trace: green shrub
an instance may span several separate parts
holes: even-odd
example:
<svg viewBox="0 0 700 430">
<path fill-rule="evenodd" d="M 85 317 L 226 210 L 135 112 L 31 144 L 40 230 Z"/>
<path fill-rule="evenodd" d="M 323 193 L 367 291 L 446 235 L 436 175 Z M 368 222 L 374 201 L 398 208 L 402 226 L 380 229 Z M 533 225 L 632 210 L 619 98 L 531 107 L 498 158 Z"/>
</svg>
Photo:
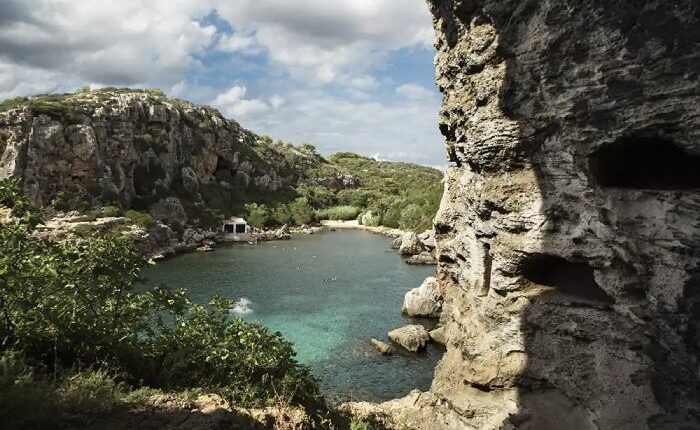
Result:
<svg viewBox="0 0 700 430">
<path fill-rule="evenodd" d="M 153 218 L 150 214 L 134 210 L 129 210 L 125 213 L 125 217 L 129 219 L 136 224 L 144 228 L 150 228 L 155 224 L 155 220 Z"/>
<path fill-rule="evenodd" d="M 100 209 L 99 214 L 100 217 L 117 217 L 121 216 L 121 212 L 122 213 L 120 208 L 115 206 L 105 206 Z"/>
<path fill-rule="evenodd" d="M 303 197 L 300 197 L 289 203 L 288 206 L 291 217 L 294 224 L 298 225 L 307 224 L 312 222 L 314 217 L 314 213 L 313 209 L 309 203 L 307 198 Z"/>
<path fill-rule="evenodd" d="M 353 220 L 357 218 L 361 211 L 361 209 L 357 207 L 353 206 L 336 206 L 330 208 L 318 210 L 316 211 L 314 216 L 316 220 Z"/>
<path fill-rule="evenodd" d="M 58 399 L 60 403 L 60 408 L 68 413 L 95 415 L 107 413 L 115 409 L 119 404 L 124 396 L 125 388 L 123 385 L 115 381 L 115 379 L 104 370 L 96 370 L 78 373 L 67 377 L 63 382 L 58 390 Z"/>
<path fill-rule="evenodd" d="M 50 423 L 55 413 L 53 391 L 51 385 L 43 378 L 37 376 L 33 368 L 27 365 L 21 354 L 11 350 L 0 351 L 0 420 L 3 424 L 3 428 L 14 429 L 20 429 L 43 428 Z"/>
<path fill-rule="evenodd" d="M 263 204 L 250 203 L 245 205 L 245 209 L 247 214 L 247 223 L 254 227 L 258 228 L 262 228 L 266 226 L 271 218 L 271 214 L 267 207 Z"/>
<path fill-rule="evenodd" d="M 25 354 L 27 360 L 37 363 L 51 375 L 78 366 L 89 369 L 112 369 L 130 384 L 173 390 L 203 389 L 218 392 L 240 405 L 259 406 L 272 404 L 282 396 L 297 402 L 313 401 L 318 395 L 317 385 L 308 368 L 295 362 L 292 345 L 277 334 L 259 325 L 232 318 L 233 301 L 215 298 L 207 305 L 194 304 L 184 290 L 155 289 L 136 293 L 134 285 L 145 262 L 127 239 L 94 236 L 57 243 L 34 239 L 26 227 L 15 224 L 0 226 L 0 314 L 0 337 L 3 341 L 1 348 L 11 345 Z M 118 385 L 103 382 L 109 378 L 105 372 L 90 372 L 69 379 L 61 389 L 63 406 L 99 410 L 112 407 L 120 389 Z"/>
</svg>

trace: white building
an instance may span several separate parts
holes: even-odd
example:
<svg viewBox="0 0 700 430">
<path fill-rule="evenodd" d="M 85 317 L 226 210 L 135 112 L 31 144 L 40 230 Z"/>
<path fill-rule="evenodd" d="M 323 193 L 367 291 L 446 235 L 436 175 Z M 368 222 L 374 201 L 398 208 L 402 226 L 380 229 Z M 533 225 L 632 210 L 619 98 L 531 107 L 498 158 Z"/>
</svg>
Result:
<svg viewBox="0 0 700 430">
<path fill-rule="evenodd" d="M 228 236 L 229 235 L 238 235 L 251 233 L 252 229 L 243 218 L 232 217 L 232 218 L 223 221 L 223 233 Z"/>
</svg>

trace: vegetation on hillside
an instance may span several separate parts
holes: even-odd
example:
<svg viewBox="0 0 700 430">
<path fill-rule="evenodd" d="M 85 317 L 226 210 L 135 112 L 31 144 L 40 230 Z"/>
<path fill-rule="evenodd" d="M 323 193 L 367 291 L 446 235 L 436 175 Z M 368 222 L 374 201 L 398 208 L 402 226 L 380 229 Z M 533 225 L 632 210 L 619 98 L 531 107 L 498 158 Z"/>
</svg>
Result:
<svg viewBox="0 0 700 430">
<path fill-rule="evenodd" d="M 272 188 L 257 185 L 256 178 L 243 173 L 245 180 L 239 178 L 235 167 L 222 162 L 214 174 L 216 180 L 200 184 L 196 192 L 186 189 L 177 179 L 171 186 L 154 189 L 126 203 L 119 204 L 100 195 L 66 195 L 58 191 L 51 206 L 61 210 L 76 209 L 86 213 L 94 206 L 120 205 L 122 210 L 148 211 L 153 203 L 165 197 L 178 197 L 191 219 L 198 219 L 202 226 L 217 227 L 222 216 L 245 216 L 255 227 L 273 227 L 285 224 L 306 224 L 323 219 L 358 220 L 363 223 L 419 231 L 430 227 L 442 194 L 441 174 L 438 170 L 413 164 L 381 161 L 347 152 L 339 152 L 324 159 L 310 143 L 296 146 L 242 130 L 246 137 L 245 144 L 236 145 L 235 150 L 261 175 L 270 171 L 276 179 L 283 178 Z M 11 99 L 0 103 L 0 112 L 19 107 L 30 109 L 35 114 L 44 114 L 66 125 L 85 120 L 85 113 L 101 105 L 110 106 L 114 97 L 125 94 L 145 95 L 149 103 L 171 105 L 183 112 L 193 108 L 217 119 L 206 127 L 240 127 L 213 108 L 195 105 L 186 101 L 166 97 L 162 91 L 154 89 L 105 88 L 94 90 L 85 88 L 74 93 L 41 95 Z M 156 181 L 159 170 L 149 168 L 141 182 Z M 137 149 L 145 151 L 151 147 L 144 142 L 136 142 Z M 141 217 L 136 221 L 146 225 L 150 220 Z"/>
<path fill-rule="evenodd" d="M 99 412 L 125 397 L 131 390 L 144 387 L 180 391 L 198 389 L 218 393 L 238 406 L 260 406 L 273 404 L 282 398 L 301 404 L 313 403 L 318 397 L 317 385 L 308 368 L 296 362 L 291 344 L 267 328 L 231 317 L 232 301 L 215 297 L 206 306 L 193 303 L 185 290 L 156 289 L 145 291 L 135 289 L 141 267 L 147 263 L 127 240 L 111 237 L 88 236 L 59 243 L 39 240 L 31 236 L 37 218 L 13 181 L 0 181 L 0 206 L 13 211 L 13 219 L 0 226 L 0 406 L 0 422 L 9 423 L 18 420 L 51 420 L 52 410 L 91 409 Z M 48 424 L 44 422 L 23 423 L 28 428 Z"/>
<path fill-rule="evenodd" d="M 294 165 L 303 167 L 298 173 L 300 179 L 293 191 L 292 198 L 286 201 L 247 204 L 245 208 L 248 221 L 256 227 L 273 226 L 289 223 L 302 224 L 325 219 L 342 220 L 359 220 L 362 224 L 380 225 L 407 230 L 421 231 L 430 228 L 442 195 L 442 174 L 438 170 L 413 164 L 381 161 L 348 152 L 339 152 L 325 159 L 316 153 L 314 147 L 308 144 L 303 146 L 305 154 L 313 154 L 311 163 L 302 164 L 298 162 Z M 277 149 L 284 153 L 295 153 L 296 146 L 277 144 Z M 343 179 L 347 180 L 348 184 L 343 184 Z"/>
</svg>

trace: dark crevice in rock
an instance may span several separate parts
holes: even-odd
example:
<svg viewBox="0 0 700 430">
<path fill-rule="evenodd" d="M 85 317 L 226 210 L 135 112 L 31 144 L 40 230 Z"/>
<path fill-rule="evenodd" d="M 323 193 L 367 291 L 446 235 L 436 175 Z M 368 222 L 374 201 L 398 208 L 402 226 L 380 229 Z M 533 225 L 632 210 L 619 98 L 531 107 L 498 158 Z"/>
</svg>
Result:
<svg viewBox="0 0 700 430">
<path fill-rule="evenodd" d="M 700 156 L 688 153 L 668 140 L 659 137 L 647 136 L 631 136 L 619 140 L 612 144 L 604 146 L 590 156 L 590 169 L 596 183 L 603 188 L 614 188 L 660 190 L 686 190 L 700 188 Z"/>
<path fill-rule="evenodd" d="M 520 270 L 523 277 L 534 283 L 555 288 L 562 293 L 598 302 L 613 303 L 613 299 L 596 283 L 592 267 L 584 263 L 573 263 L 561 257 L 545 254 L 531 254 L 520 265 Z"/>
<path fill-rule="evenodd" d="M 490 245 L 485 242 L 483 252 L 484 252 L 483 259 L 484 272 L 483 275 L 483 283 L 481 292 L 482 296 L 487 294 L 491 287 L 492 266 L 493 260 L 491 253 Z"/>
</svg>

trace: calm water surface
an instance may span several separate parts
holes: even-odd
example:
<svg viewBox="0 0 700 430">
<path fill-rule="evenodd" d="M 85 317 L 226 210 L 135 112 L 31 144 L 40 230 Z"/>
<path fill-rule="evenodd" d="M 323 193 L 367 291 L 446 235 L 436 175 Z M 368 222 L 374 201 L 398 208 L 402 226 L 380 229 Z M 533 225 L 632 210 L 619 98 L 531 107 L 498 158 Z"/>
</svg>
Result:
<svg viewBox="0 0 700 430">
<path fill-rule="evenodd" d="M 143 272 L 148 284 L 188 288 L 196 301 L 207 302 L 213 294 L 239 300 L 236 311 L 245 319 L 258 321 L 281 333 L 294 344 L 300 361 L 311 366 L 320 379 L 324 392 L 361 400 L 385 400 L 406 394 L 413 388 L 427 389 L 431 383 L 434 367 L 442 353 L 442 349 L 431 345 L 425 353 L 413 354 L 395 349 L 394 356 L 382 357 L 368 344 L 371 337 L 386 340 L 386 333 L 392 329 L 416 320 L 402 316 L 400 310 L 404 294 L 421 283 L 424 278 L 434 274 L 434 266 L 424 267 L 408 266 L 389 246 L 389 238 L 360 231 L 351 230 L 300 236 L 290 241 L 262 243 L 256 246 L 242 245 L 225 246 L 212 253 L 184 255 L 162 263 Z M 428 326 L 428 321 L 418 321 Z"/>
</svg>

